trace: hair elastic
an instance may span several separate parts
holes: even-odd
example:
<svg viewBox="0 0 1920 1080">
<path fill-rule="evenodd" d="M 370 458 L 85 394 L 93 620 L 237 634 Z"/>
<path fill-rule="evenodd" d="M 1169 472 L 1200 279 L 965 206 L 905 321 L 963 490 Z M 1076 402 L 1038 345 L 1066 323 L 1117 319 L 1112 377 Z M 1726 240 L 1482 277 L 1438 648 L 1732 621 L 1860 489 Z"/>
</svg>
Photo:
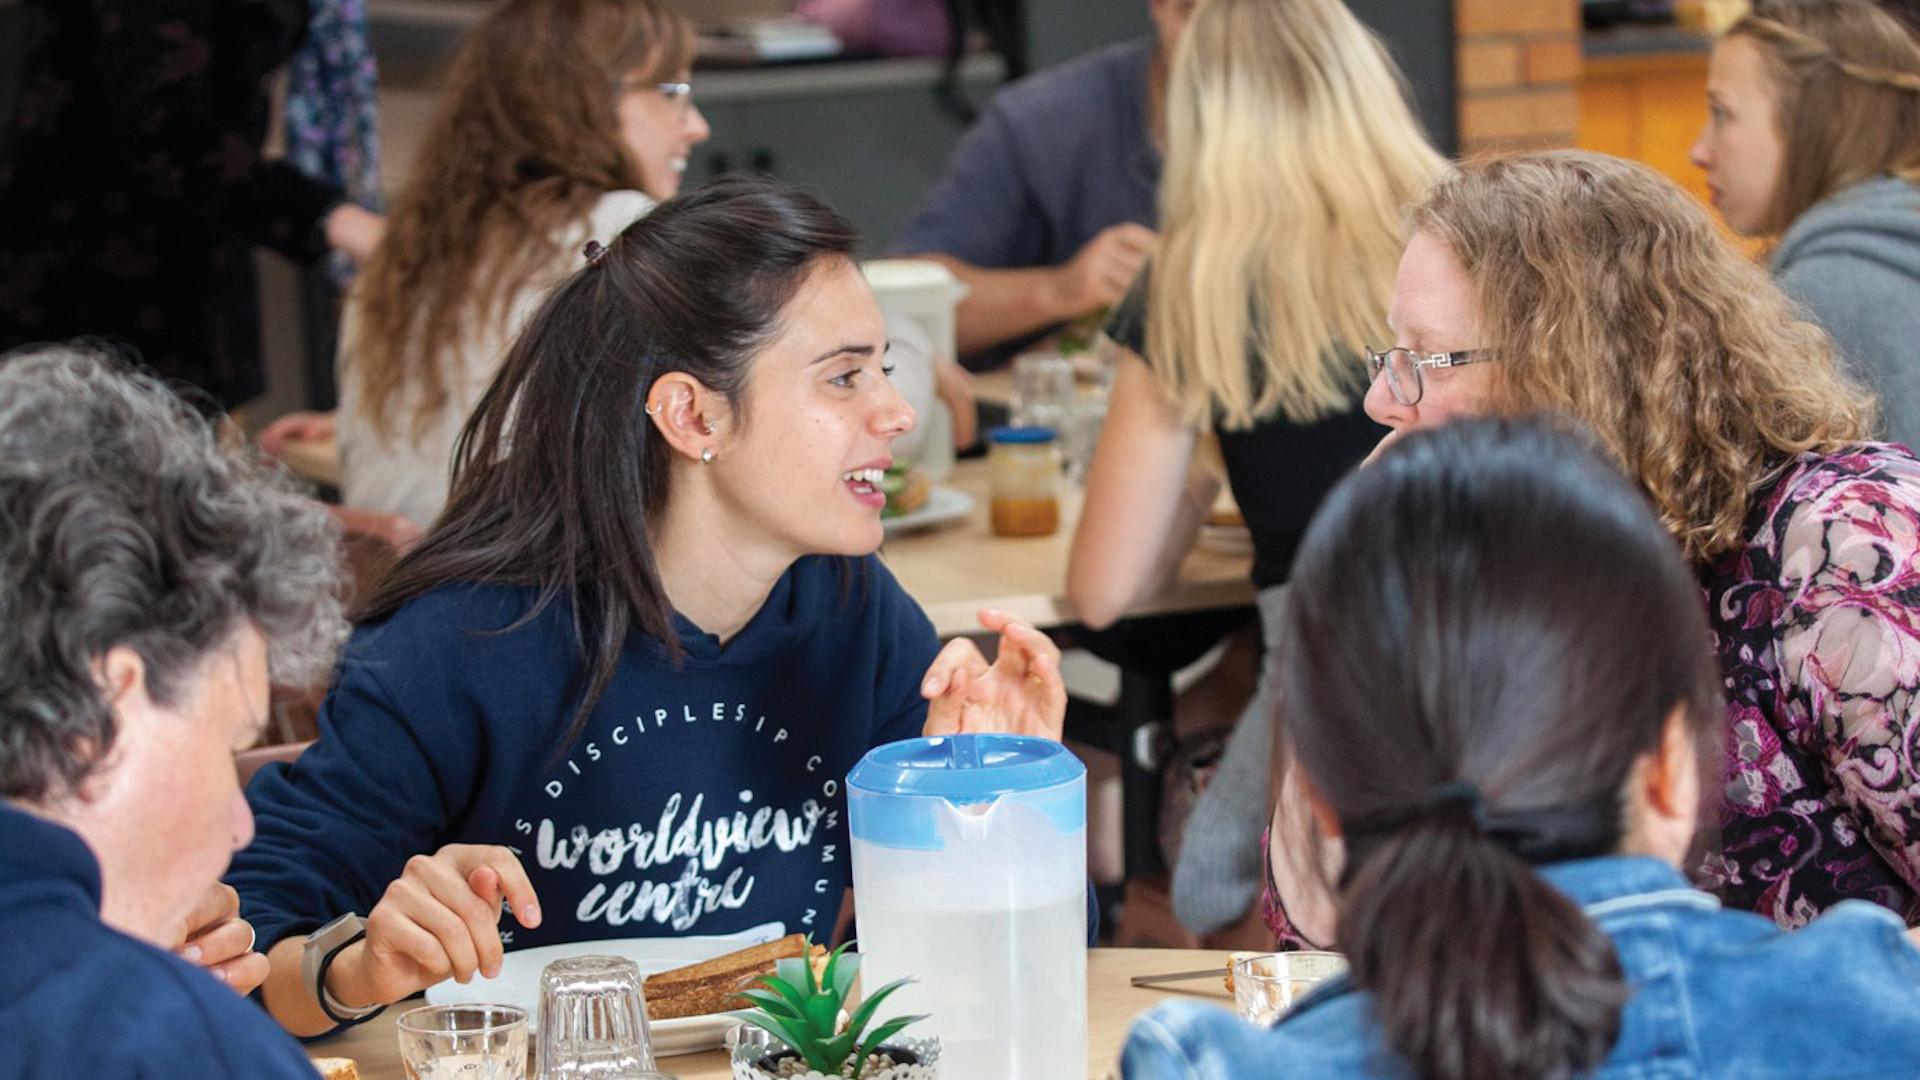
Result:
<svg viewBox="0 0 1920 1080">
<path fill-rule="evenodd" d="M 596 240 L 588 240 L 584 246 L 583 255 L 589 265 L 596 265 L 606 253 L 607 248 Z"/>
</svg>

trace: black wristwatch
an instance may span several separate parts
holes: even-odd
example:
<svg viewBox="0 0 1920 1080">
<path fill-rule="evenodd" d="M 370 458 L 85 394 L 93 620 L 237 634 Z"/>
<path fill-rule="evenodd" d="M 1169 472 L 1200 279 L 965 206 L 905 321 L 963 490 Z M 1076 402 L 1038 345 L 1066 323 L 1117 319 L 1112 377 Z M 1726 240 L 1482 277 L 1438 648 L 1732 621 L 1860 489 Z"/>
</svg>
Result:
<svg viewBox="0 0 1920 1080">
<path fill-rule="evenodd" d="M 360 1008 L 347 1007 L 334 1000 L 326 989 L 326 977 L 333 961 L 342 950 L 366 936 L 366 921 L 360 915 L 349 913 L 340 916 L 306 938 L 304 946 L 302 965 L 303 980 L 328 1018 L 343 1026 L 361 1023 L 371 1019 L 384 1011 L 386 1005 L 373 1005 Z"/>
</svg>

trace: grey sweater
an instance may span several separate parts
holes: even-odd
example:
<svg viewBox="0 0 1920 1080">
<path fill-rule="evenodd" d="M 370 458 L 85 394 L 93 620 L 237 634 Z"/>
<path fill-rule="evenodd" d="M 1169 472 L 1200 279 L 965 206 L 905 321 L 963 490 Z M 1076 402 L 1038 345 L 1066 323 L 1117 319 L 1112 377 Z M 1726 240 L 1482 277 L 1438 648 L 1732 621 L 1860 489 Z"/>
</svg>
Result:
<svg viewBox="0 0 1920 1080">
<path fill-rule="evenodd" d="M 1832 194 L 1803 213 L 1785 232 L 1773 256 L 1773 270 L 1783 288 L 1833 337 L 1851 375 L 1878 396 L 1885 436 L 1913 448 L 1920 448 L 1920 188 L 1896 177 L 1881 174 Z"/>
</svg>

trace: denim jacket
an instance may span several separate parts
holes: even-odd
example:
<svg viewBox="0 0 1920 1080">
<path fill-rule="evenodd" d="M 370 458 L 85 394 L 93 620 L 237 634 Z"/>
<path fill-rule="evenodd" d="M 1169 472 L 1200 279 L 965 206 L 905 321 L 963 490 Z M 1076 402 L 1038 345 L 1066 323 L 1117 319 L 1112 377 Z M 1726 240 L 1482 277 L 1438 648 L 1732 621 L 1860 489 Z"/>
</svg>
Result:
<svg viewBox="0 0 1920 1080">
<path fill-rule="evenodd" d="M 1913 1080 L 1920 1077 L 1920 951 L 1906 940 L 1904 924 L 1888 910 L 1861 901 L 1843 902 L 1801 930 L 1785 932 L 1758 915 L 1724 910 L 1666 863 L 1644 857 L 1609 857 L 1556 864 L 1540 871 L 1547 880 L 1577 901 L 1613 940 L 1631 990 L 1618 1040 L 1593 1080 Z M 1368 1014 L 1368 997 L 1343 977 L 1318 988 L 1269 1031 L 1249 1026 L 1215 1004 L 1185 1001 L 1166 1002 L 1135 1020 L 1123 1052 L 1122 1071 L 1127 1080 L 1254 1080 L 1261 1077 L 1409 1080 L 1405 1063 L 1385 1057 Z"/>
</svg>

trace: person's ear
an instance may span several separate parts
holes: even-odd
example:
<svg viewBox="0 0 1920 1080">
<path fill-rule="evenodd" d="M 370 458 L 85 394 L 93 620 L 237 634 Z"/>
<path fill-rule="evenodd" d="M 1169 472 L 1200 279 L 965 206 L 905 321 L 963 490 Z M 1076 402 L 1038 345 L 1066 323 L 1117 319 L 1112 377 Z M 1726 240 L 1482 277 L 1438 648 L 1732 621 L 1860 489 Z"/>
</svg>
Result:
<svg viewBox="0 0 1920 1080">
<path fill-rule="evenodd" d="M 147 692 L 144 661 L 137 651 L 121 644 L 92 660 L 92 674 L 97 688 L 103 700 L 111 707 L 118 709 L 132 704 L 135 695 L 144 698 Z"/>
<path fill-rule="evenodd" d="M 1321 835 L 1328 839 L 1340 839 L 1343 835 L 1342 824 L 1338 815 L 1306 774 L 1296 765 L 1293 770 L 1293 777 L 1312 814 Z"/>
<path fill-rule="evenodd" d="M 694 460 L 711 463 L 719 452 L 722 431 L 729 419 L 724 398 L 687 373 L 675 371 L 663 375 L 655 381 L 649 391 L 645 408 L 647 415 L 671 447 L 678 453 Z"/>
<path fill-rule="evenodd" d="M 1660 744 L 1657 749 L 1642 756 L 1630 774 L 1627 806 L 1632 819 L 1628 827 L 1628 845 L 1636 853 L 1657 855 L 1677 863 L 1685 856 L 1696 830 L 1702 794 L 1697 745 L 1687 711 L 1686 703 L 1676 704 L 1663 721 Z"/>
</svg>

